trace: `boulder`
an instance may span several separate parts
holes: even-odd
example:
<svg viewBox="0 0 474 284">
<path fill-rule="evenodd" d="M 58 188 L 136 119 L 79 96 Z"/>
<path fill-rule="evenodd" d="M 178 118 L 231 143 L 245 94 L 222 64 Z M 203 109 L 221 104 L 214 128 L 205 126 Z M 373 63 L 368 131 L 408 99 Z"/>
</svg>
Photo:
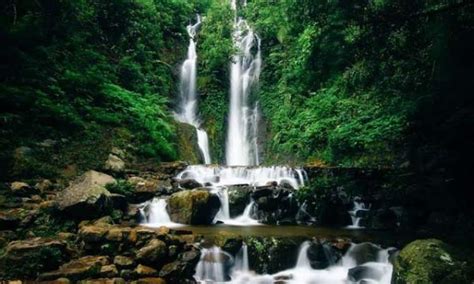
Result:
<svg viewBox="0 0 474 284">
<path fill-rule="evenodd" d="M 392 283 L 398 284 L 413 283 L 471 283 L 474 278 L 474 268 L 472 262 L 470 261 L 472 256 L 466 254 L 462 251 L 437 239 L 426 239 L 424 240 L 417 240 L 410 243 L 402 249 L 395 261 L 394 266 L 393 279 Z"/>
<path fill-rule="evenodd" d="M 101 225 L 96 225 L 84 226 L 79 229 L 79 236 L 84 242 L 89 243 L 97 243 L 103 241 L 111 226 L 107 224 L 103 224 Z"/>
<path fill-rule="evenodd" d="M 141 263 L 148 264 L 153 266 L 162 263 L 167 256 L 168 252 L 167 251 L 167 244 L 162 241 L 157 239 L 153 239 L 143 247 L 136 252 L 136 260 Z"/>
<path fill-rule="evenodd" d="M 12 182 L 10 186 L 11 191 L 14 195 L 19 196 L 25 197 L 37 194 L 41 193 L 39 192 L 41 191 L 34 187 L 33 187 L 26 183 L 15 181 L 17 182 Z"/>
<path fill-rule="evenodd" d="M 105 163 L 104 168 L 107 172 L 108 171 L 115 173 L 122 173 L 125 169 L 125 163 L 121 158 L 114 154 L 109 154 L 108 158 Z"/>
<path fill-rule="evenodd" d="M 7 268 L 7 270 L 2 272 L 11 278 L 19 277 L 21 278 L 36 277 L 38 273 L 50 270 L 55 269 L 62 263 L 68 260 L 69 256 L 65 242 L 61 241 L 44 238 L 34 238 L 32 239 L 10 242 L 7 246 L 4 254 L 0 260 L 0 272 L 3 268 Z"/>
<path fill-rule="evenodd" d="M 76 282 L 79 284 L 126 284 L 126 281 L 122 278 L 114 277 L 116 278 L 103 278 L 93 279 L 83 280 Z M 56 279 L 55 282 L 57 281 Z M 52 282 L 47 282 L 50 283 Z M 66 282 L 69 283 L 71 282 Z"/>
<path fill-rule="evenodd" d="M 50 190 L 54 187 L 54 185 L 50 180 L 46 179 L 45 179 L 38 182 L 35 184 L 35 188 L 41 192 L 44 192 Z"/>
<path fill-rule="evenodd" d="M 39 277 L 39 280 L 52 280 L 63 277 L 69 279 L 73 281 L 77 281 L 82 279 L 89 278 L 100 277 L 101 272 L 101 268 L 109 264 L 109 259 L 105 256 L 85 256 L 78 259 L 73 260 L 60 266 L 58 270 L 41 274 Z"/>
<path fill-rule="evenodd" d="M 72 217 L 79 219 L 90 219 L 99 217 L 105 215 L 111 211 L 113 204 L 110 196 L 110 192 L 105 189 L 105 185 L 117 182 L 113 177 L 96 171 L 88 171 L 76 180 L 57 197 L 56 203 L 59 210 Z"/>
<path fill-rule="evenodd" d="M 179 186 L 185 189 L 193 189 L 197 188 L 202 187 L 202 184 L 193 179 L 183 179 L 178 181 Z"/>
<path fill-rule="evenodd" d="M 124 268 L 130 268 L 134 266 L 135 264 L 135 262 L 133 258 L 125 256 L 117 255 L 114 259 L 114 263 L 117 267 L 121 269 Z"/>
<path fill-rule="evenodd" d="M 381 248 L 373 244 L 368 242 L 363 242 L 365 243 L 360 243 L 355 245 L 348 250 L 347 255 L 352 258 L 353 258 L 357 265 L 360 265 L 369 262 L 376 262 L 378 258 L 379 253 L 381 250 Z"/>
<path fill-rule="evenodd" d="M 250 200 L 250 193 L 252 189 L 251 187 L 245 186 L 230 186 L 228 189 L 229 205 L 229 209 L 231 217 L 236 217 L 240 215 L 244 212 L 245 207 L 246 207 Z"/>
<path fill-rule="evenodd" d="M 117 267 L 113 264 L 109 264 L 111 265 L 105 265 L 100 268 L 99 276 L 102 277 L 108 277 L 106 278 L 114 277 L 118 276 L 118 272 Z"/>
<path fill-rule="evenodd" d="M 372 264 L 369 263 L 362 265 L 351 268 L 348 272 L 348 279 L 356 283 L 365 283 L 361 281 L 370 281 L 370 280 L 378 282 L 382 279 L 382 277 L 389 271 L 385 271 L 390 269 L 388 265 Z"/>
<path fill-rule="evenodd" d="M 185 224 L 211 224 L 220 207 L 220 202 L 217 196 L 205 190 L 195 190 L 191 191 L 183 191 L 175 193 L 168 199 L 168 210 L 170 214 L 170 218 L 174 222 Z"/>
<path fill-rule="evenodd" d="M 140 264 L 134 270 L 137 276 L 140 277 L 144 277 L 157 276 L 158 272 L 156 269 Z"/>
<path fill-rule="evenodd" d="M 339 259 L 340 259 L 342 255 L 334 247 L 328 243 L 324 242 L 312 242 L 308 250 L 307 254 L 311 264 L 312 268 L 317 269 L 324 269 L 332 265 L 336 264 Z"/>
</svg>

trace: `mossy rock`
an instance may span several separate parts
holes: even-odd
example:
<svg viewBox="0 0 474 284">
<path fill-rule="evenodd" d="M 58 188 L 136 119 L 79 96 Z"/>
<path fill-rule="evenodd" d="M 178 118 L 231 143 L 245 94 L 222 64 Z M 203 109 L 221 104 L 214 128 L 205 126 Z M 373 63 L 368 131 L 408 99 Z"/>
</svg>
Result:
<svg viewBox="0 0 474 284">
<path fill-rule="evenodd" d="M 417 240 L 409 244 L 402 249 L 394 264 L 393 283 L 399 284 L 410 283 L 455 283 L 459 284 L 464 283 L 471 283 L 474 279 L 474 270 L 471 262 L 466 260 L 472 260 L 472 256 L 461 252 L 454 247 L 436 239 L 427 239 L 425 240 Z"/>
<path fill-rule="evenodd" d="M 171 220 L 175 222 L 186 224 L 211 224 L 220 207 L 220 202 L 217 196 L 206 190 L 186 190 L 188 191 L 183 191 L 173 194 L 169 199 L 168 204 L 168 208 Z"/>
<path fill-rule="evenodd" d="M 194 164 L 199 164 L 202 160 L 201 156 L 197 142 L 197 135 L 195 127 L 189 124 L 176 122 L 176 133 L 178 145 L 177 147 L 178 151 L 178 158 L 189 163 Z"/>
</svg>

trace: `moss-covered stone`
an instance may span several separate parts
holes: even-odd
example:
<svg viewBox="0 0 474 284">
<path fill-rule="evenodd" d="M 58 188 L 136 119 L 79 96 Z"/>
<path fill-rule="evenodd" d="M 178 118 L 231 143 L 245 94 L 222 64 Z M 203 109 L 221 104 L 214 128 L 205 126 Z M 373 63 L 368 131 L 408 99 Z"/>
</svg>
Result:
<svg viewBox="0 0 474 284">
<path fill-rule="evenodd" d="M 465 253 L 462 253 L 454 247 L 436 239 L 427 239 L 425 240 L 417 240 L 409 244 L 402 249 L 394 264 L 393 282 L 397 284 L 414 283 L 472 283 L 474 276 L 473 264 L 467 261 L 470 257 Z"/>
<path fill-rule="evenodd" d="M 189 163 L 194 164 L 198 164 L 202 160 L 197 142 L 197 138 L 196 129 L 191 125 L 183 123 L 176 122 L 176 133 L 178 145 L 177 147 L 178 151 L 178 158 Z"/>
<path fill-rule="evenodd" d="M 220 204 L 218 197 L 205 190 L 194 190 L 190 191 L 183 191 L 173 194 L 169 199 L 168 204 L 168 208 L 170 215 L 172 221 L 185 224 L 210 224 L 219 210 Z"/>
</svg>

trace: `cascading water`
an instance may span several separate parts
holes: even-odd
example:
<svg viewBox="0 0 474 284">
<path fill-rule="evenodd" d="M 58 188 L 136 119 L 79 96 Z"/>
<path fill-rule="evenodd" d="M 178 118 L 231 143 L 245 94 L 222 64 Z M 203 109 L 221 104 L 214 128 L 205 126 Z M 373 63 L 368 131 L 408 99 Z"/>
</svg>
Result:
<svg viewBox="0 0 474 284">
<path fill-rule="evenodd" d="M 196 128 L 198 143 L 205 164 L 211 164 L 211 159 L 209 149 L 208 135 L 204 130 L 200 128 L 200 122 L 197 116 L 197 92 L 196 88 L 197 74 L 197 60 L 196 43 L 194 39 L 196 35 L 197 31 L 201 24 L 201 19 L 198 14 L 196 24 L 187 26 L 188 34 L 190 38 L 190 42 L 188 48 L 187 58 L 184 62 L 181 68 L 180 79 L 180 96 L 179 109 L 175 116 L 178 121 L 192 125 Z"/>
<path fill-rule="evenodd" d="M 179 180 L 184 179 L 193 179 L 202 184 L 210 184 L 213 186 L 223 186 L 245 184 L 253 186 L 264 186 L 271 182 L 275 182 L 278 184 L 286 183 L 295 189 L 302 187 L 305 183 L 305 172 L 301 169 L 296 170 L 285 166 L 259 167 L 229 167 L 213 166 L 194 165 L 189 166 L 175 178 Z"/>
<path fill-rule="evenodd" d="M 361 222 L 363 212 L 369 211 L 369 209 L 365 204 L 365 203 L 361 201 L 356 198 L 353 202 L 353 209 L 349 211 L 348 212 L 350 216 L 352 221 L 352 225 L 351 225 L 346 228 L 355 229 L 360 229 L 365 227 L 360 226 L 360 220 Z"/>
<path fill-rule="evenodd" d="M 233 39 L 237 52 L 233 57 L 231 66 L 230 91 L 230 103 L 226 152 L 226 165 L 237 166 L 259 165 L 258 143 L 257 139 L 259 114 L 257 102 L 252 105 L 250 98 L 251 93 L 258 82 L 262 63 L 260 47 L 260 39 L 249 26 L 245 20 L 236 16 L 234 26 Z M 231 4 L 232 9 L 237 10 L 237 2 L 234 0 Z"/>
<path fill-rule="evenodd" d="M 176 223 L 172 222 L 166 208 L 167 204 L 166 199 L 159 198 L 155 198 L 150 201 L 144 203 L 140 205 L 139 209 L 141 216 L 142 221 L 142 225 L 153 227 L 159 227 L 163 226 L 170 227 L 177 227 L 183 225 Z"/>
<path fill-rule="evenodd" d="M 201 283 L 223 283 L 221 282 L 240 284 L 271 284 L 280 281 L 284 279 L 283 283 L 296 284 L 332 284 L 367 283 L 390 284 L 393 267 L 389 261 L 389 249 L 382 249 L 370 243 L 365 243 L 353 245 L 351 247 L 338 263 L 334 263 L 325 269 L 313 269 L 311 266 L 311 261 L 308 256 L 308 252 L 311 246 L 311 242 L 307 241 L 300 246 L 295 267 L 270 275 L 259 275 L 254 273 L 249 266 L 248 253 L 248 246 L 244 243 L 235 258 L 234 264 L 230 270 L 231 274 L 228 277 L 226 268 L 232 257 L 219 248 L 215 247 L 208 249 L 202 249 L 201 259 L 196 268 L 196 273 L 195 278 Z M 365 249 L 368 246 L 377 251 L 377 257 L 371 261 L 362 261 Z M 359 270 L 359 272 L 351 273 L 352 269 Z"/>
</svg>

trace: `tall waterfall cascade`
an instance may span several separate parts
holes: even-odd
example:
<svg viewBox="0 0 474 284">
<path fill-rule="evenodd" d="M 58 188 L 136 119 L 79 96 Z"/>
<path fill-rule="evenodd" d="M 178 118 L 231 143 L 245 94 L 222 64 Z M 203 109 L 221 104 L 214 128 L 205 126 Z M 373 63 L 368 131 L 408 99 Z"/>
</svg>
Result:
<svg viewBox="0 0 474 284">
<path fill-rule="evenodd" d="M 180 81 L 180 93 L 178 110 L 175 116 L 178 121 L 195 126 L 198 140 L 198 145 L 205 163 L 206 164 L 211 164 L 211 158 L 209 149 L 208 134 L 200 127 L 201 123 L 197 115 L 198 99 L 196 83 L 197 81 L 197 57 L 195 37 L 201 24 L 201 19 L 199 15 L 197 17 L 197 22 L 193 25 L 187 25 L 187 31 L 190 39 L 187 54 L 187 58 L 181 66 Z"/>
<path fill-rule="evenodd" d="M 256 88 L 260 75 L 262 62 L 260 49 L 261 41 L 245 20 L 236 16 L 234 24 L 233 39 L 234 45 L 238 52 L 233 56 L 230 73 L 230 101 L 227 138 L 226 147 L 226 164 L 232 166 L 251 166 L 260 164 L 258 144 L 258 129 L 259 115 L 258 102 L 252 102 L 251 97 L 252 91 Z M 234 0 L 231 4 L 232 9 L 237 12 L 237 2 Z"/>
</svg>

